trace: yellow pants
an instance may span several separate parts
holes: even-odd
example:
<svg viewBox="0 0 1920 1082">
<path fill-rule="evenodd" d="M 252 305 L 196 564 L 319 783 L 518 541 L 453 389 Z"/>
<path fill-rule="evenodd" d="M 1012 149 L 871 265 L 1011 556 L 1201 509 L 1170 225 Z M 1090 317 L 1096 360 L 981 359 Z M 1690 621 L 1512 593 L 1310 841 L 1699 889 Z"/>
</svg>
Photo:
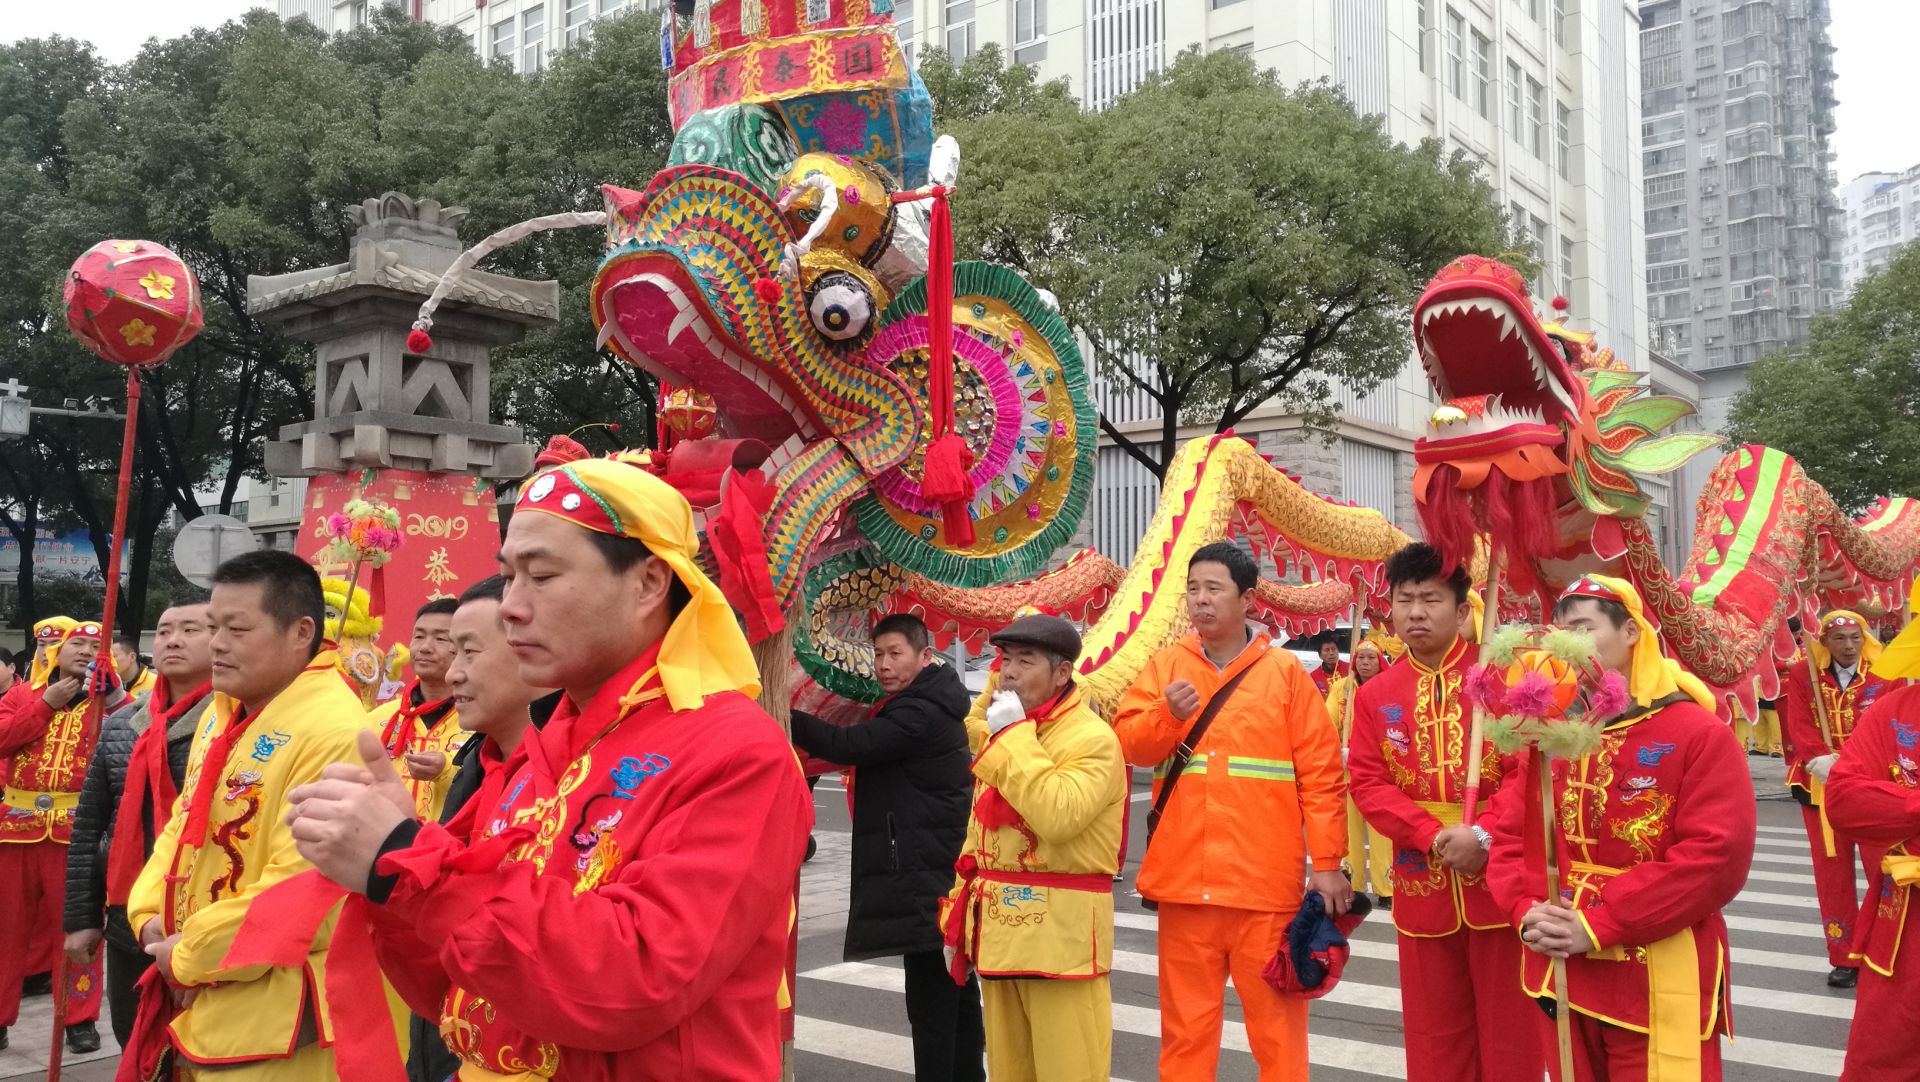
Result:
<svg viewBox="0 0 1920 1082">
<path fill-rule="evenodd" d="M 218 1066 L 193 1066 L 181 1061 L 176 1077 L 183 1082 L 327 1082 L 337 1078 L 332 1049 L 315 1043 L 302 1048 L 289 1057 Z"/>
<path fill-rule="evenodd" d="M 1773 755 L 1781 755 L 1781 739 L 1778 712 L 1772 709 L 1761 709 L 1758 723 L 1748 721 L 1743 713 L 1736 712 L 1734 720 L 1734 734 L 1743 749 Z"/>
<path fill-rule="evenodd" d="M 1394 846 L 1384 835 L 1369 827 L 1350 797 L 1347 804 L 1348 844 L 1347 862 L 1355 890 L 1370 889 L 1375 896 L 1391 898 L 1392 892 L 1390 872 L 1394 856 Z"/>
<path fill-rule="evenodd" d="M 980 981 L 988 1074 L 992 1082 L 1108 1082 L 1112 1039 L 1112 1013 L 1109 977 L 1085 979 L 1021 979 Z"/>
</svg>

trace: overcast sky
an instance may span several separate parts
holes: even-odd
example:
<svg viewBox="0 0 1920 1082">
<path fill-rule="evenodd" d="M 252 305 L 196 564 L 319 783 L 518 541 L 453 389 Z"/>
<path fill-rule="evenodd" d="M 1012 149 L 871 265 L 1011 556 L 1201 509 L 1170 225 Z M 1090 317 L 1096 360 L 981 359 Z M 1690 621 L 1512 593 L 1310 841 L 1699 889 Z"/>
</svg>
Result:
<svg viewBox="0 0 1920 1082">
<path fill-rule="evenodd" d="M 1837 48 L 1839 110 L 1835 170 L 1842 185 L 1859 173 L 1875 170 L 1899 171 L 1920 163 L 1920 126 L 1912 119 L 1913 46 L 1920 38 L 1920 4 L 1908 0 L 1831 0 L 1833 14 L 1832 35 Z M 70 0 L 64 3 L 9 3 L 0 30 L 7 40 L 53 34 L 90 39 L 110 61 L 128 59 L 149 36 L 172 36 L 193 25 L 217 24 L 253 6 L 274 6 L 255 0 Z"/>
</svg>

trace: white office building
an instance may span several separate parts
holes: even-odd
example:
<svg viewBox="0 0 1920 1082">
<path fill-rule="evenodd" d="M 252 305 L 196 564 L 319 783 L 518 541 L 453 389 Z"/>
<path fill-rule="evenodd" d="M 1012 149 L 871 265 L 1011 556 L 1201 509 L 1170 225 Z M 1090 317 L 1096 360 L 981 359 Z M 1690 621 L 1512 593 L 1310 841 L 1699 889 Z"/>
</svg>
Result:
<svg viewBox="0 0 1920 1082">
<path fill-rule="evenodd" d="M 1920 164 L 1900 173 L 1864 173 L 1840 189 L 1839 198 L 1845 221 L 1842 267 L 1844 289 L 1849 295 L 1862 279 L 1887 265 L 1903 246 L 1920 236 Z"/>
</svg>

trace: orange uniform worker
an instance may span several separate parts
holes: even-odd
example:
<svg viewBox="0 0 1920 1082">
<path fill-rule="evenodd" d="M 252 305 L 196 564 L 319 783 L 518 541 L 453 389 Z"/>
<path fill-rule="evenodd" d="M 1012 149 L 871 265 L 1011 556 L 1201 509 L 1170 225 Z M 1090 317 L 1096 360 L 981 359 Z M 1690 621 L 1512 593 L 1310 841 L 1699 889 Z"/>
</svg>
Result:
<svg viewBox="0 0 1920 1082">
<path fill-rule="evenodd" d="M 1246 623 L 1258 572 L 1248 554 L 1225 542 L 1204 546 L 1188 560 L 1186 598 L 1194 633 L 1158 653 L 1123 697 L 1114 724 L 1129 763 L 1158 767 L 1154 795 L 1176 785 L 1156 825 L 1137 880 L 1141 894 L 1159 906 L 1159 990 L 1163 1025 L 1159 1077 L 1166 1082 L 1214 1078 L 1220 1046 L 1225 985 L 1230 976 L 1244 1009 L 1247 1034 L 1263 1082 L 1308 1077 L 1307 1000 L 1283 997 L 1260 978 L 1303 898 L 1303 882 L 1320 892 L 1330 913 L 1345 913 L 1353 893 L 1339 866 L 1346 854 L 1345 790 L 1336 731 L 1326 721 L 1322 698 L 1298 662 Z M 1191 752 L 1179 774 L 1172 774 L 1182 746 Z M 1189 735 L 1205 719 L 1204 734 Z"/>
</svg>

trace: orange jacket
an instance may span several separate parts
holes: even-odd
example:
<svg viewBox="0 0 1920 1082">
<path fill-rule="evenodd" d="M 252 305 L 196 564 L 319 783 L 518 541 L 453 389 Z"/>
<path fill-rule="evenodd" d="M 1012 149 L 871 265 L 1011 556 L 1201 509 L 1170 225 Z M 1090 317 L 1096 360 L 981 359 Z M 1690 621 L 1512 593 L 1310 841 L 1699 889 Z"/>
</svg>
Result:
<svg viewBox="0 0 1920 1082">
<path fill-rule="evenodd" d="M 1138 881 L 1141 894 L 1156 901 L 1289 913 L 1299 909 L 1310 855 L 1315 870 L 1337 870 L 1346 854 L 1345 787 L 1338 738 L 1317 689 L 1294 657 L 1260 636 L 1222 670 L 1213 666 L 1195 634 L 1157 653 L 1121 700 L 1114 724 L 1128 762 L 1141 766 L 1157 766 L 1154 793 L 1164 784 L 1164 764 L 1197 717 L 1177 719 L 1168 710 L 1164 688 L 1181 679 L 1194 685 L 1204 707 L 1220 686 L 1241 670 L 1251 668 L 1201 740 L 1146 852 Z"/>
</svg>

